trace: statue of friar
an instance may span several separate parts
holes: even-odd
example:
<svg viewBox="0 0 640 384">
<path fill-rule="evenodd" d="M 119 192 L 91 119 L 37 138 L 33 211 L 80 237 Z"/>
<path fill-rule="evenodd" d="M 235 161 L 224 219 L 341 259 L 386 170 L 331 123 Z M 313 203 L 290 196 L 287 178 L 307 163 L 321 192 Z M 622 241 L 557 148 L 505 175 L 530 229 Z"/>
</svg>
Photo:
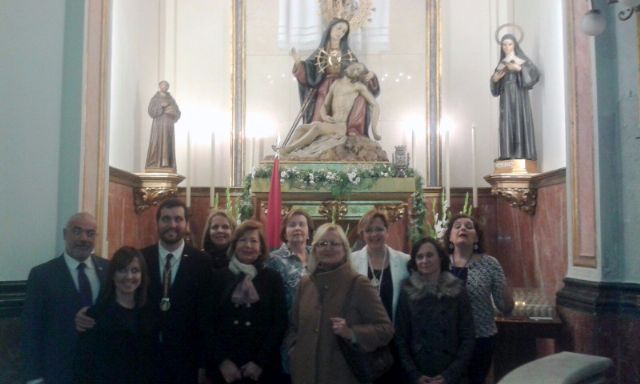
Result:
<svg viewBox="0 0 640 384">
<path fill-rule="evenodd" d="M 150 101 L 148 108 L 148 113 L 153 119 L 145 168 L 146 172 L 176 172 L 175 149 L 175 141 L 174 124 L 182 115 L 176 102 L 169 92 L 169 83 L 164 80 L 159 82 L 159 89 Z"/>
</svg>

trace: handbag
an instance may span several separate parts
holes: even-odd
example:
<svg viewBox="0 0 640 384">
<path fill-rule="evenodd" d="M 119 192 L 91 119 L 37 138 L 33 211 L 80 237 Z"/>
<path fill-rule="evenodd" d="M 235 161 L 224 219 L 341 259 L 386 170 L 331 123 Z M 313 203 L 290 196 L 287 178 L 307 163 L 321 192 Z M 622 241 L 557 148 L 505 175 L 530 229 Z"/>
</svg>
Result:
<svg viewBox="0 0 640 384">
<path fill-rule="evenodd" d="M 361 383 L 370 383 L 381 376 L 389 370 L 393 364 L 393 357 L 388 345 L 380 347 L 371 352 L 364 352 L 359 344 L 355 344 L 345 339 L 340 336 L 336 335 L 339 348 L 347 364 L 357 380 Z M 348 293 L 348 299 L 345 303 L 350 303 L 350 299 L 356 279 L 354 278 Z M 343 309 L 343 315 L 347 314 L 347 304 Z"/>
</svg>

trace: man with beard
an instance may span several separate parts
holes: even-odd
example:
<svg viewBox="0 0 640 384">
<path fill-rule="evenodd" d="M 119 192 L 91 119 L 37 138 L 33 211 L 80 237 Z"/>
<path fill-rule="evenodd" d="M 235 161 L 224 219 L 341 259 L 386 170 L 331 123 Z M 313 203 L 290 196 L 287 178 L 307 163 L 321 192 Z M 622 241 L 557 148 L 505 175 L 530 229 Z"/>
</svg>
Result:
<svg viewBox="0 0 640 384">
<path fill-rule="evenodd" d="M 202 328 L 208 305 L 207 298 L 211 291 L 211 261 L 207 255 L 185 243 L 184 237 L 188 227 L 188 209 L 184 202 L 175 198 L 162 202 L 157 211 L 156 218 L 159 242 L 141 250 L 146 262 L 149 273 L 149 283 L 147 293 L 147 312 L 155 324 L 155 347 L 152 362 L 150 383 L 172 384 L 195 383 L 204 381 L 204 368 L 199 376 L 198 370 L 204 365 L 203 343 L 204 337 Z M 95 326 L 94 319 L 87 317 L 84 308 L 75 317 L 76 330 L 82 332 Z"/>
<path fill-rule="evenodd" d="M 22 315 L 24 329 L 22 346 L 23 350 L 27 383 L 72 383 L 72 368 L 77 336 L 73 322 L 74 316 L 80 308 L 92 305 L 98 296 L 108 269 L 108 261 L 92 254 L 94 249 L 96 237 L 96 219 L 89 213 L 77 213 L 69 219 L 63 231 L 65 250 L 61 256 L 33 268 L 28 276 L 26 298 Z"/>
<path fill-rule="evenodd" d="M 209 258 L 202 252 L 186 244 L 184 238 L 188 225 L 188 209 L 182 200 L 172 198 L 162 203 L 157 210 L 156 218 L 159 242 L 142 250 L 149 269 L 148 303 L 156 317 L 158 326 L 157 345 L 157 352 L 152 370 L 153 377 L 151 383 L 198 383 L 198 369 L 203 357 L 203 341 L 202 324 L 207 304 L 206 297 L 210 293 L 211 267 Z"/>
</svg>

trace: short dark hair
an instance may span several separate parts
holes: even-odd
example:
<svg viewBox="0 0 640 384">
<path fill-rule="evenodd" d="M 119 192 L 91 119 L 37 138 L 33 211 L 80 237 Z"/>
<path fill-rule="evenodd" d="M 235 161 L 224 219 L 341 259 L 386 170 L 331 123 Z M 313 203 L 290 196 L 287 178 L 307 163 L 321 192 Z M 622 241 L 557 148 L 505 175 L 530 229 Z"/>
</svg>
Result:
<svg viewBox="0 0 640 384">
<path fill-rule="evenodd" d="M 485 251 L 483 240 L 483 232 L 479 225 L 477 220 L 469 215 L 463 214 L 457 214 L 452 217 L 449 221 L 447 227 L 443 240 L 445 249 L 450 253 L 454 253 L 453 252 L 454 245 L 450 242 L 450 238 L 453 226 L 458 219 L 465 218 L 471 220 L 474 226 L 476 232 L 477 240 L 477 248 L 473 251 L 481 254 L 486 252 Z"/>
<path fill-rule="evenodd" d="M 160 204 L 156 212 L 156 222 L 160 221 L 161 213 L 162 209 L 169 209 L 177 207 L 182 207 L 184 211 L 185 219 L 188 223 L 189 219 L 189 210 L 187 206 L 183 200 L 174 197 L 164 201 Z"/>
<path fill-rule="evenodd" d="M 141 278 L 140 284 L 135 292 L 135 307 L 140 308 L 146 304 L 147 298 L 147 290 L 149 277 L 148 270 L 145 260 L 141 252 L 134 248 L 129 246 L 123 246 L 114 253 L 111 259 L 106 278 L 102 299 L 103 301 L 115 299 L 115 290 L 114 277 L 117 271 L 125 269 L 134 259 L 138 260 L 140 266 Z"/>
<path fill-rule="evenodd" d="M 260 246 L 260 254 L 254 264 L 255 266 L 260 268 L 269 257 L 269 253 L 264 233 L 263 226 L 260 222 L 252 220 L 247 220 L 238 226 L 233 234 L 228 251 L 229 256 L 232 257 L 235 253 L 238 241 L 242 236 L 251 231 L 258 231 Z"/>
<path fill-rule="evenodd" d="M 410 272 L 417 271 L 416 261 L 416 257 L 419 250 L 423 245 L 428 243 L 433 245 L 437 252 L 440 262 L 441 272 L 450 270 L 450 259 L 446 252 L 437 240 L 430 237 L 424 237 L 419 240 L 413 244 L 410 256 L 410 259 L 407 266 Z"/>
<path fill-rule="evenodd" d="M 299 215 L 304 216 L 307 222 L 308 233 L 309 239 L 313 239 L 313 232 L 315 228 L 312 220 L 309 214 L 305 211 L 301 209 L 293 209 L 286 214 L 283 218 L 281 227 L 280 238 L 283 242 L 287 243 L 286 234 L 286 230 L 288 222 L 293 218 L 293 216 Z"/>
</svg>

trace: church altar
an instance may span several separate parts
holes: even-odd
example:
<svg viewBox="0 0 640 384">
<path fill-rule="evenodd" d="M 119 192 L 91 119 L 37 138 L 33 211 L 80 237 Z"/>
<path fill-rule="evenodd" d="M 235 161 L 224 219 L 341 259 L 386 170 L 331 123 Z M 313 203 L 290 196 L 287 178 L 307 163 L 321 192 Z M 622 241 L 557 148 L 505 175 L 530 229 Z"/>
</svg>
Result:
<svg viewBox="0 0 640 384">
<path fill-rule="evenodd" d="M 392 224 L 390 229 L 395 235 L 398 249 L 407 249 L 409 242 L 408 230 L 414 218 L 413 200 L 419 178 L 411 169 L 398 168 L 387 162 L 326 162 L 320 163 L 308 162 L 280 161 L 281 196 L 284 216 L 290 209 L 303 209 L 315 220 L 322 222 L 330 221 L 339 222 L 347 229 L 350 240 L 357 237 L 357 223 L 364 214 L 373 209 L 378 209 L 386 212 Z M 254 217 L 261 220 L 266 219 L 271 174 L 274 162 L 264 161 L 252 174 L 248 175 L 244 185 L 250 186 Z"/>
</svg>

